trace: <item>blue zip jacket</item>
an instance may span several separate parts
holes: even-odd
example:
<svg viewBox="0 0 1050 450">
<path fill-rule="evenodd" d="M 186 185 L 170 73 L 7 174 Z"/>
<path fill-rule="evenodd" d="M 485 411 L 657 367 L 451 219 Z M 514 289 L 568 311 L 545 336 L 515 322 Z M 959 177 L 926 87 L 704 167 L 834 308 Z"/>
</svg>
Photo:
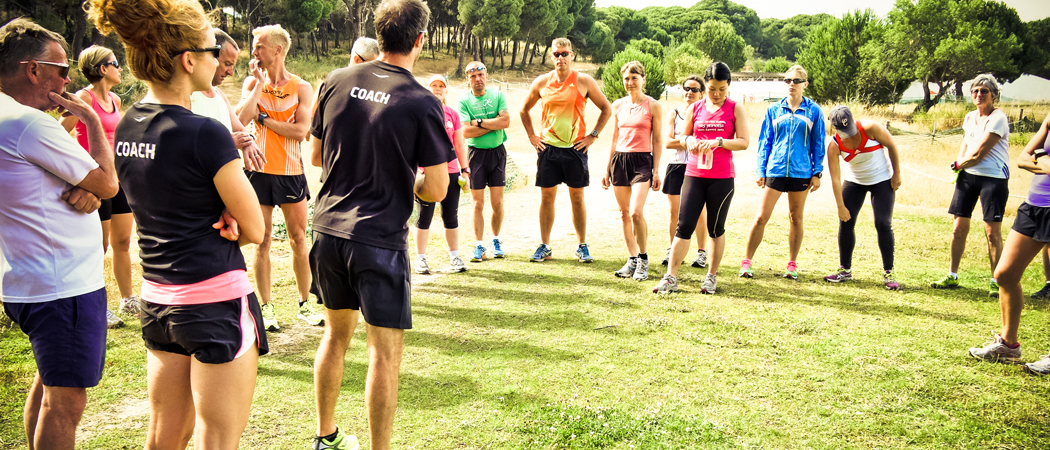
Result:
<svg viewBox="0 0 1050 450">
<path fill-rule="evenodd" d="M 763 120 L 759 137 L 758 160 L 756 171 L 758 177 L 787 177 L 808 179 L 823 171 L 823 161 L 826 153 L 824 117 L 820 106 L 809 98 L 803 97 L 802 103 L 793 114 L 785 98 L 769 107 Z"/>
</svg>

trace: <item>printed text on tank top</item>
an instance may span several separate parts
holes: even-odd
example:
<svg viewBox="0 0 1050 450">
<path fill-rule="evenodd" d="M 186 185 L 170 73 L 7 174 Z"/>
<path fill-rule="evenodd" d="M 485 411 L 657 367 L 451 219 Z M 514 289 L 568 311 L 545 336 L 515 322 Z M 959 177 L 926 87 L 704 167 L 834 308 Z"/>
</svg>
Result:
<svg viewBox="0 0 1050 450">
<path fill-rule="evenodd" d="M 840 151 L 845 162 L 849 162 L 861 153 L 868 153 L 884 149 L 882 144 L 875 140 L 868 137 L 860 121 L 855 121 L 860 137 L 861 147 L 853 149 L 847 148 L 843 143 L 841 138 L 835 133 L 834 139 Z"/>
</svg>

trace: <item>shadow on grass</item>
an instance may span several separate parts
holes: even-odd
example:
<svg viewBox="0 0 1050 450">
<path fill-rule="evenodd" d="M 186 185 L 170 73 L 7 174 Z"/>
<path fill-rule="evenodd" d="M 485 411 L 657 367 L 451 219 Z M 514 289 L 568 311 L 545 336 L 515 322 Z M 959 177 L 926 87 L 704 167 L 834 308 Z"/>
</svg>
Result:
<svg viewBox="0 0 1050 450">
<path fill-rule="evenodd" d="M 450 336 L 424 332 L 412 332 L 405 335 L 405 345 L 437 349 L 449 355 L 458 355 L 469 354 L 473 357 L 482 358 L 490 356 L 496 356 L 508 359 L 512 358 L 530 360 L 537 358 L 547 361 L 575 360 L 584 356 L 578 353 L 554 350 L 513 340 L 459 336 Z"/>
</svg>

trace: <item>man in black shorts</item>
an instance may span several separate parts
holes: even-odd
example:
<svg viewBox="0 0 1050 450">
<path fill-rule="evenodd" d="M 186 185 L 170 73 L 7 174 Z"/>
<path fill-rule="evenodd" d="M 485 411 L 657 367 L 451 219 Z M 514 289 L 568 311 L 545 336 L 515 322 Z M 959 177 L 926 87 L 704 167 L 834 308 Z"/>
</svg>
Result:
<svg viewBox="0 0 1050 450">
<path fill-rule="evenodd" d="M 323 152 L 324 171 L 329 174 L 321 188 L 316 201 L 314 223 L 315 241 L 310 253 L 310 264 L 315 286 L 312 290 L 325 307 L 326 327 L 315 361 L 315 390 L 319 423 L 314 448 L 354 448 L 346 442 L 354 438 L 340 432 L 336 424 L 335 410 L 343 378 L 345 355 L 361 311 L 366 323 L 369 363 L 365 393 L 372 449 L 389 448 L 398 394 L 398 375 L 402 355 L 404 330 L 412 327 L 410 303 L 410 268 L 407 250 L 408 220 L 414 205 L 414 193 L 427 202 L 442 201 L 448 186 L 447 163 L 455 157 L 444 127 L 444 111 L 439 101 L 412 76 L 411 70 L 422 49 L 431 12 L 421 0 L 386 0 L 375 9 L 375 25 L 381 53 L 377 60 L 332 71 L 321 90 L 311 132 L 314 152 Z M 424 175 L 413 188 L 416 167 L 423 167 Z M 346 124 L 370 124 L 366 126 L 350 126 Z M 381 182 L 377 182 L 376 174 L 382 174 Z"/>
</svg>

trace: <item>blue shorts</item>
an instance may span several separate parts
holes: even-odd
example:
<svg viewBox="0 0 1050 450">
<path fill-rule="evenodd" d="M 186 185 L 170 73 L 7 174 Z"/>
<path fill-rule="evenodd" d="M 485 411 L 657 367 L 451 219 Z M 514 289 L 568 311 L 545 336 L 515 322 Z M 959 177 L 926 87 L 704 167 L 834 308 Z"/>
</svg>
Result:
<svg viewBox="0 0 1050 450">
<path fill-rule="evenodd" d="M 106 289 L 102 288 L 96 291 L 72 297 L 39 303 L 4 303 L 5 312 L 29 338 L 43 386 L 86 388 L 97 386 L 101 378 L 105 360 L 107 324 L 106 319 L 107 302 Z"/>
<path fill-rule="evenodd" d="M 411 329 L 411 290 L 408 255 L 406 250 L 395 250 L 377 247 L 315 231 L 309 258 L 313 280 L 311 291 L 327 309 L 336 310 L 351 309 L 360 310 L 366 322 L 370 325 L 387 328 Z"/>
</svg>

